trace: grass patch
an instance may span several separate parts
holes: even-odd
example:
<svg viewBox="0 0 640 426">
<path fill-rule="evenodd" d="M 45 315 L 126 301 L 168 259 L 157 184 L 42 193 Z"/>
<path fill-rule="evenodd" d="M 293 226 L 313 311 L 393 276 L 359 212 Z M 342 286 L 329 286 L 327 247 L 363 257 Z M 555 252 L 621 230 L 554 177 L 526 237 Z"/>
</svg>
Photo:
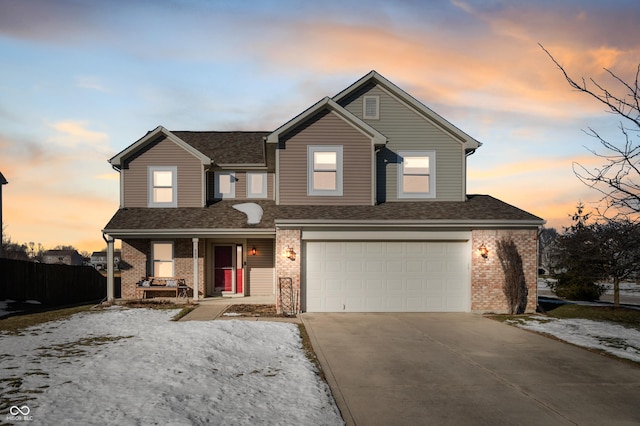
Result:
<svg viewBox="0 0 640 426">
<path fill-rule="evenodd" d="M 148 300 L 124 301 L 116 303 L 119 305 L 124 306 L 130 308 L 138 308 L 161 309 L 178 309 L 185 304 L 178 304 L 171 300 L 153 299 Z"/>
<path fill-rule="evenodd" d="M 175 315 L 172 319 L 172 321 L 178 321 L 185 316 L 191 312 L 196 309 L 196 306 L 189 306 L 181 309 L 179 313 Z"/>
<path fill-rule="evenodd" d="M 0 330 L 12 334 L 19 334 L 21 330 L 37 325 L 48 322 L 64 319 L 81 312 L 89 311 L 94 305 L 85 305 L 68 308 L 60 309 L 28 314 L 27 313 L 8 317 L 0 319 Z"/>
<path fill-rule="evenodd" d="M 40 351 L 40 357 L 50 357 L 63 358 L 81 356 L 85 355 L 87 352 L 83 347 L 98 346 L 125 339 L 131 338 L 134 336 L 98 336 L 94 337 L 81 338 L 77 341 L 52 345 L 48 347 L 41 347 L 36 349 Z"/>
<path fill-rule="evenodd" d="M 278 314 L 276 310 L 276 306 L 272 304 L 233 304 L 226 309 L 223 314 L 228 313 L 237 314 L 237 316 L 252 317 L 285 317 L 285 314 Z"/>
<path fill-rule="evenodd" d="M 297 324 L 301 338 L 302 342 L 302 347 L 306 357 L 315 367 L 317 373 L 322 380 L 326 382 L 326 378 L 320 363 L 314 350 L 311 343 L 311 340 L 304 325 L 301 323 Z"/>
<path fill-rule="evenodd" d="M 592 306 L 572 304 L 564 304 L 556 308 L 547 312 L 548 316 L 560 319 L 575 319 L 573 318 L 587 319 L 595 321 L 606 321 L 615 323 L 640 330 L 640 310 L 631 309 L 622 307 L 604 306 Z"/>
</svg>

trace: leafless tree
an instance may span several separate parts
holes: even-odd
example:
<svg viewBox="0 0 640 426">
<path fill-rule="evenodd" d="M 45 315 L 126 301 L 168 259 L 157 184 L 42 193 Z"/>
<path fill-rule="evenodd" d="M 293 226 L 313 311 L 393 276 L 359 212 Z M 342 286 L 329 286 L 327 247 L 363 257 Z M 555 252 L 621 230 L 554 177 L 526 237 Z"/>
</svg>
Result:
<svg viewBox="0 0 640 426">
<path fill-rule="evenodd" d="M 590 169 L 578 163 L 573 164 L 574 173 L 584 184 L 601 192 L 605 210 L 600 212 L 604 216 L 614 213 L 614 216 L 631 214 L 637 218 L 640 210 L 640 64 L 638 64 L 634 79 L 630 84 L 608 68 L 603 69 L 612 81 L 608 88 L 592 78 L 587 79 L 583 77 L 577 81 L 570 76 L 565 69 L 542 44 L 538 44 L 562 73 L 570 86 L 580 92 L 588 95 L 606 106 L 606 110 L 620 118 L 619 128 L 622 134 L 621 140 L 614 142 L 605 139 L 599 132 L 590 127 L 584 132 L 597 139 L 602 147 L 602 151 L 588 150 L 604 161 L 602 166 Z"/>
</svg>

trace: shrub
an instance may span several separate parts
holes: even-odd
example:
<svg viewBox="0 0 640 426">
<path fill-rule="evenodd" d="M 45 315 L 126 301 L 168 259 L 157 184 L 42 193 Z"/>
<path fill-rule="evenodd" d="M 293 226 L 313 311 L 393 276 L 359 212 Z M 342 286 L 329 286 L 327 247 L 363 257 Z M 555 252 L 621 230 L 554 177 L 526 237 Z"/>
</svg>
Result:
<svg viewBox="0 0 640 426">
<path fill-rule="evenodd" d="M 593 280 L 583 276 L 576 272 L 566 272 L 558 275 L 557 283 L 549 283 L 549 287 L 558 297 L 571 300 L 592 301 L 598 300 L 605 290 L 603 286 L 596 284 Z"/>
<path fill-rule="evenodd" d="M 509 306 L 509 314 L 522 314 L 526 311 L 528 290 L 526 285 L 522 261 L 521 257 L 513 240 L 511 238 L 498 240 L 498 248 L 497 253 L 504 273 L 505 279 L 503 286 L 503 290 Z"/>
</svg>

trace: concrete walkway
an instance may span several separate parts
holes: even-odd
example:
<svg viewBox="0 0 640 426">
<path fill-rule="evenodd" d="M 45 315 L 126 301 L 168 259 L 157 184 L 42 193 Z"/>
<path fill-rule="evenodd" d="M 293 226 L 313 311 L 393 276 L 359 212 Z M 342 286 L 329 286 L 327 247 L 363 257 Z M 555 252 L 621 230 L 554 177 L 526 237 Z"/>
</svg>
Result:
<svg viewBox="0 0 640 426">
<path fill-rule="evenodd" d="M 180 319 L 180 321 L 199 321 L 220 320 L 237 319 L 253 321 L 293 322 L 298 324 L 301 320 L 297 317 L 286 318 L 276 317 L 259 317 L 223 316 L 224 311 L 231 305 L 236 304 L 266 304 L 275 305 L 275 296 L 247 296 L 249 297 L 235 298 L 222 297 L 208 298 L 199 301 L 197 307 L 192 311 Z"/>
<path fill-rule="evenodd" d="M 341 412 L 348 425 L 594 425 L 640 424 L 640 367 L 609 358 L 574 346 L 472 314 L 320 314 L 306 313 L 301 315 Z"/>
</svg>

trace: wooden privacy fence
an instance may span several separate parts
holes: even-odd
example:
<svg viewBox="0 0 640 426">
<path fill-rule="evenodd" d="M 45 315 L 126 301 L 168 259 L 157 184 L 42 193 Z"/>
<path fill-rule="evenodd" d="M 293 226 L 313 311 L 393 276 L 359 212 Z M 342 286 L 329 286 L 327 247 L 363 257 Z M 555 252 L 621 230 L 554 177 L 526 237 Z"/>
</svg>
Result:
<svg viewBox="0 0 640 426">
<path fill-rule="evenodd" d="M 59 306 L 87 302 L 98 301 L 106 297 L 106 278 L 93 268 L 89 266 L 75 266 L 52 264 L 47 264 L 7 259 L 0 259 L 0 300 L 9 299 L 19 301 L 36 300 L 47 306 Z"/>
</svg>

